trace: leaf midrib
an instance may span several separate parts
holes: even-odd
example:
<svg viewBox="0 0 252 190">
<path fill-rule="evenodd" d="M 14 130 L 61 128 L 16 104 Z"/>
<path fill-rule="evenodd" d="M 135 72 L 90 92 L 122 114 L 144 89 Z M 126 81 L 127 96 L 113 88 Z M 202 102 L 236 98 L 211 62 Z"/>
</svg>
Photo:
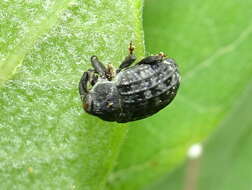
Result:
<svg viewBox="0 0 252 190">
<path fill-rule="evenodd" d="M 26 55 L 34 45 L 40 37 L 47 33 L 58 21 L 59 17 L 62 13 L 68 6 L 74 0 L 57 0 L 51 9 L 49 14 L 46 14 L 49 16 L 44 17 L 40 17 L 36 20 L 30 23 L 28 29 L 29 27 L 29 30 L 16 46 L 8 55 L 5 60 L 0 62 L 0 85 L 1 87 L 4 83 L 4 82 L 11 78 L 11 77 L 15 72 L 17 67 L 22 64 L 23 61 Z M 39 15 L 44 15 L 44 12 Z"/>
</svg>

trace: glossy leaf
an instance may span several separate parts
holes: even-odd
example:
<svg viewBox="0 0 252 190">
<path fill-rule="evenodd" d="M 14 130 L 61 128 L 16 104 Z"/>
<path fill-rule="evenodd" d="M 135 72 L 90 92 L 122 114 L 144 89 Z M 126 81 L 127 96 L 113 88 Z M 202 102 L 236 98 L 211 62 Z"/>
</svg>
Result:
<svg viewBox="0 0 252 190">
<path fill-rule="evenodd" d="M 251 114 L 252 110 L 252 106 L 251 95 L 252 93 L 251 82 L 241 99 L 236 103 L 235 107 L 227 118 L 223 122 L 216 134 L 208 141 L 205 148 L 203 157 L 201 163 L 200 175 L 198 179 L 198 189 L 201 190 L 237 190 L 235 189 L 246 190 L 252 188 L 252 183 L 251 179 L 252 175 L 252 168 L 250 163 L 252 158 L 252 153 L 251 149 L 252 143 L 252 129 L 251 131 L 252 121 Z"/>
<path fill-rule="evenodd" d="M 230 0 L 232 1 L 208 1 L 194 0 L 189 2 L 185 0 L 170 1 L 164 0 L 146 0 L 144 12 L 144 25 L 147 54 L 153 53 L 157 53 L 161 51 L 176 59 L 181 71 L 182 81 L 180 89 L 177 96 L 171 105 L 154 116 L 142 121 L 133 123 L 129 133 L 118 160 L 118 164 L 111 175 L 108 181 L 108 189 L 120 189 L 139 190 L 147 186 L 165 173 L 171 171 L 179 165 L 184 160 L 187 149 L 191 144 L 204 140 L 219 124 L 229 112 L 230 107 L 240 98 L 240 95 L 251 79 L 252 73 L 251 55 L 252 31 L 251 14 L 252 2 L 248 0 L 242 1 Z"/>
<path fill-rule="evenodd" d="M 252 122 L 251 115 L 252 107 L 251 96 L 252 90 L 250 81 L 247 89 L 242 94 L 239 99 L 230 110 L 230 112 L 220 125 L 219 127 L 209 139 L 204 143 L 203 154 L 201 157 L 196 160 L 189 160 L 181 167 L 168 175 L 166 175 L 156 182 L 148 187 L 146 190 L 164 189 L 183 190 L 231 190 L 239 189 L 243 190 L 250 189 L 252 184 L 251 180 L 252 170 L 250 166 L 250 162 L 252 153 L 251 148 L 251 130 Z M 198 167 L 194 169 L 194 173 L 188 169 L 191 163 L 195 161 Z M 196 180 L 187 184 L 186 181 L 187 178 L 193 178 Z M 194 188 L 188 186 L 193 184 Z"/>
</svg>

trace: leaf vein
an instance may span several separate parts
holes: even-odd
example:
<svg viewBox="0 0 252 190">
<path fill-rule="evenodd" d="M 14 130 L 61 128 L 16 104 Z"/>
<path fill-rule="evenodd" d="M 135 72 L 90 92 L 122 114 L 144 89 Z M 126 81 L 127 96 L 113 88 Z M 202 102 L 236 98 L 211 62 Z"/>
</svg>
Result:
<svg viewBox="0 0 252 190">
<path fill-rule="evenodd" d="M 216 59 L 224 55 L 233 51 L 243 42 L 249 37 L 252 32 L 252 24 L 251 24 L 243 30 L 238 37 L 230 43 L 223 47 L 221 47 L 218 49 L 211 55 L 203 61 L 195 66 L 192 70 L 186 73 L 184 77 L 185 80 L 183 81 L 188 81 L 189 78 L 191 78 L 201 70 L 212 65 Z"/>
</svg>

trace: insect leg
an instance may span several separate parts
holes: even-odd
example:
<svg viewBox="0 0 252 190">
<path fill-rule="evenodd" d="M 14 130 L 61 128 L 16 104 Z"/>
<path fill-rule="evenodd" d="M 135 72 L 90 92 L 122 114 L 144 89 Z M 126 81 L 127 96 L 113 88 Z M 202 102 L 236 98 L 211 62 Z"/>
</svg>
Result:
<svg viewBox="0 0 252 190">
<path fill-rule="evenodd" d="M 136 59 L 137 58 L 133 55 L 129 55 L 127 56 L 126 56 L 124 60 L 120 65 L 118 71 L 117 69 L 117 73 L 121 71 L 121 70 L 130 66 Z"/>
<path fill-rule="evenodd" d="M 92 56 L 91 59 L 91 63 L 95 70 L 102 78 L 106 78 L 106 67 L 98 60 L 97 56 Z"/>
<path fill-rule="evenodd" d="M 92 69 L 90 69 L 86 72 L 84 72 L 79 83 L 79 92 L 81 96 L 81 98 L 83 101 L 89 91 L 89 86 L 87 85 L 92 84 L 90 85 L 94 86 L 98 79 L 98 77 L 99 76 L 95 75 L 95 71 Z"/>
<path fill-rule="evenodd" d="M 94 86 L 98 80 L 98 75 L 93 71 L 92 70 L 92 75 L 90 76 L 89 81 L 92 86 Z"/>
<path fill-rule="evenodd" d="M 150 56 L 147 57 L 142 59 L 141 61 L 137 63 L 138 65 L 143 64 L 152 64 L 156 62 L 162 61 L 164 57 L 165 57 L 167 56 L 163 53 L 161 51 L 158 55 Z"/>
<path fill-rule="evenodd" d="M 88 72 L 84 72 L 79 83 L 79 91 L 81 98 L 81 99 L 83 102 L 88 92 L 87 85 L 87 84 L 89 80 L 89 76 Z"/>
<path fill-rule="evenodd" d="M 129 49 L 129 55 L 125 57 L 125 58 L 121 64 L 120 65 L 118 70 L 117 71 L 118 74 L 122 69 L 129 67 L 136 59 L 136 57 L 133 53 L 134 49 L 133 43 L 132 45 L 132 42 L 130 42 Z"/>
<path fill-rule="evenodd" d="M 145 58 L 144 57 L 141 61 L 137 63 L 138 65 L 143 64 L 150 64 L 154 63 L 158 61 L 161 61 L 162 60 L 162 56 L 161 58 L 158 54 L 157 56 L 149 56 Z"/>
</svg>

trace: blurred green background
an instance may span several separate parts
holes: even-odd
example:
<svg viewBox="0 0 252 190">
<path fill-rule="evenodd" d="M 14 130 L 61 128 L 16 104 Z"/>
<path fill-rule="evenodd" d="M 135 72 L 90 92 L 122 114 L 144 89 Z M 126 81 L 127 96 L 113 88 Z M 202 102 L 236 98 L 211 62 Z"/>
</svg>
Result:
<svg viewBox="0 0 252 190">
<path fill-rule="evenodd" d="M 252 0 L 211 1 L 193 0 L 189 1 L 183 0 L 109 0 L 58 0 L 36 1 L 6 0 L 0 2 L 0 134 L 0 189 L 73 189 L 96 190 L 100 189 L 115 190 L 243 190 L 252 189 L 251 147 L 252 105 L 251 97 L 252 91 L 252 56 L 251 52 L 252 42 Z M 139 59 L 147 55 L 163 52 L 176 60 L 181 72 L 182 80 L 178 94 L 172 104 L 155 115 L 144 120 L 123 124 L 105 122 L 97 118 L 83 113 L 78 93 L 78 82 L 83 71 L 90 67 L 89 58 L 95 54 L 105 63 L 113 63 L 116 67 L 127 53 L 127 47 L 131 39 L 136 46 L 136 53 Z M 202 154 L 196 158 L 188 157 L 188 150 L 195 144 L 202 148 Z"/>
<path fill-rule="evenodd" d="M 156 189 L 163 190 L 231 190 L 239 189 L 246 190 L 252 188 L 252 168 L 250 162 L 252 155 L 251 147 L 252 127 L 252 105 L 251 101 L 252 87 L 252 56 L 250 52 L 252 47 L 252 1 L 229 1 L 192 1 L 180 0 L 176 1 L 158 0 L 145 0 L 144 24 L 146 52 L 154 52 L 163 51 L 172 57 L 175 57 L 180 67 L 182 75 L 182 81 L 181 90 L 175 104 L 184 103 L 183 114 L 174 129 L 182 122 L 190 123 L 188 128 L 193 131 L 191 138 L 198 138 L 195 136 L 203 136 L 207 133 L 212 134 L 211 130 L 215 129 L 214 134 L 209 137 L 202 142 L 203 150 L 203 155 L 194 160 L 189 159 L 181 166 L 144 189 L 152 190 Z M 167 111 L 167 127 L 168 129 L 170 120 Z M 202 119 L 202 123 L 196 122 Z"/>
</svg>

